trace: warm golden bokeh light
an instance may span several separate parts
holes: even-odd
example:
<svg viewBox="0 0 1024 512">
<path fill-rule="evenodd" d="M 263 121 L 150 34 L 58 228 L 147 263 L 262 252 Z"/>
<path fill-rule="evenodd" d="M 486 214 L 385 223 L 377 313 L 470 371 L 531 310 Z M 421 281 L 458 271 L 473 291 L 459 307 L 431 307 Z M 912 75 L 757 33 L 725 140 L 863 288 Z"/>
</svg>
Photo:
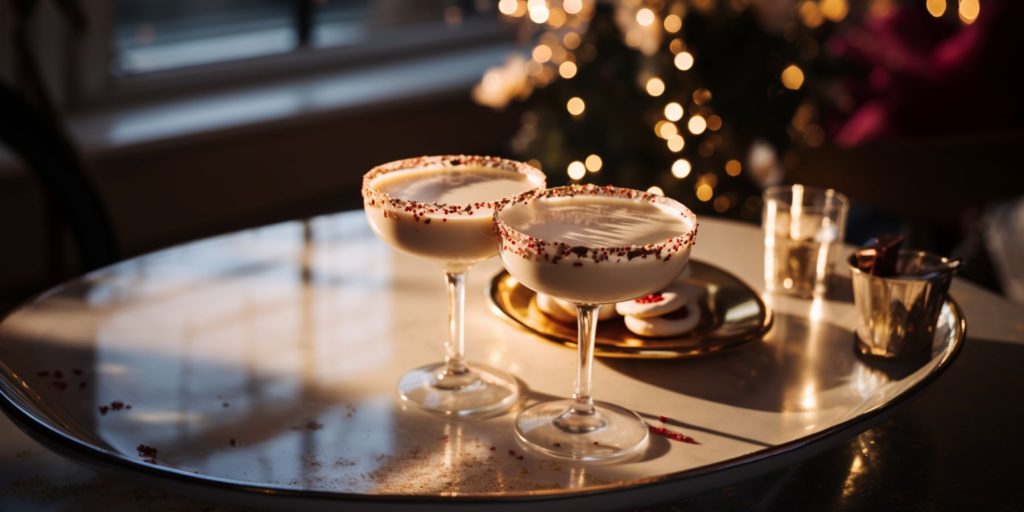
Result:
<svg viewBox="0 0 1024 512">
<path fill-rule="evenodd" d="M 712 115 L 707 118 L 707 126 L 711 131 L 715 131 L 719 130 L 722 126 L 722 120 L 720 116 L 716 115 Z"/>
<path fill-rule="evenodd" d="M 583 5 L 582 0 L 564 0 L 563 5 L 563 9 L 566 13 L 571 14 L 575 14 L 579 13 L 582 9 Z"/>
<path fill-rule="evenodd" d="M 552 55 L 552 51 L 550 47 L 544 44 L 540 44 L 533 49 L 532 56 L 533 60 L 542 63 L 546 63 L 551 59 Z"/>
<path fill-rule="evenodd" d="M 685 141 L 682 136 L 677 134 L 667 140 L 667 146 L 670 151 L 677 153 L 682 151 L 685 146 Z"/>
<path fill-rule="evenodd" d="M 669 102 L 664 108 L 664 117 L 670 121 L 678 121 L 683 117 L 684 111 L 682 105 L 677 102 Z"/>
<path fill-rule="evenodd" d="M 958 10 L 958 14 L 961 21 L 966 24 L 971 24 L 976 20 L 980 12 L 980 4 L 979 0 L 960 0 Z"/>
<path fill-rule="evenodd" d="M 821 0 L 819 5 L 822 15 L 827 19 L 834 22 L 838 22 L 845 18 L 848 12 L 849 8 L 847 0 Z"/>
<path fill-rule="evenodd" d="M 728 175 L 733 177 L 737 176 L 741 173 L 742 169 L 742 164 L 737 160 L 733 159 L 726 162 L 725 166 L 725 170 Z"/>
<path fill-rule="evenodd" d="M 722 195 L 715 199 L 713 206 L 716 212 L 723 213 L 727 211 L 731 205 L 730 199 L 726 196 Z"/>
<path fill-rule="evenodd" d="M 791 64 L 784 69 L 781 75 L 781 81 L 784 86 L 785 87 L 792 90 L 797 90 L 802 86 L 804 79 L 804 75 L 801 69 L 794 64 Z"/>
<path fill-rule="evenodd" d="M 679 70 L 686 71 L 692 68 L 694 64 L 694 57 L 688 51 L 682 51 L 676 55 L 674 59 L 674 64 Z"/>
<path fill-rule="evenodd" d="M 704 132 L 707 127 L 707 122 L 702 116 L 698 115 L 694 115 L 688 120 L 687 127 L 690 132 L 695 135 L 699 135 Z"/>
<path fill-rule="evenodd" d="M 691 173 L 692 167 L 689 161 L 685 159 L 677 159 L 673 164 L 671 170 L 673 176 L 679 179 L 684 179 Z"/>
<path fill-rule="evenodd" d="M 802 3 L 798 9 L 798 15 L 806 27 L 813 29 L 823 24 L 824 18 L 816 1 L 808 0 Z"/>
<path fill-rule="evenodd" d="M 647 189 L 647 192 L 653 194 L 661 196 L 665 195 L 664 191 L 658 186 L 652 186 Z"/>
<path fill-rule="evenodd" d="M 562 78 L 566 79 L 570 79 L 574 77 L 577 72 L 577 68 L 576 64 L 571 61 L 564 61 L 558 66 L 559 74 Z"/>
<path fill-rule="evenodd" d="M 518 3 L 516 0 L 500 0 L 498 3 L 498 9 L 502 14 L 511 16 L 516 12 Z"/>
<path fill-rule="evenodd" d="M 686 46 L 682 39 L 678 38 L 674 38 L 676 39 L 671 40 L 669 46 L 670 50 L 673 54 L 677 54 L 680 52 L 685 50 Z"/>
<path fill-rule="evenodd" d="M 591 172 L 596 172 L 600 171 L 603 165 L 603 161 L 599 155 L 595 154 L 590 154 L 585 160 L 584 164 L 587 170 Z"/>
<path fill-rule="evenodd" d="M 670 14 L 664 18 L 663 25 L 665 30 L 669 33 L 677 33 L 682 27 L 682 20 L 679 16 L 674 14 Z"/>
<path fill-rule="evenodd" d="M 705 202 L 709 201 L 713 195 L 713 188 L 707 184 L 703 183 L 698 185 L 696 189 L 696 195 L 699 200 Z"/>
<path fill-rule="evenodd" d="M 567 32 L 562 39 L 563 44 L 566 48 L 570 50 L 574 50 L 579 47 L 582 42 L 581 36 L 576 32 Z"/>
<path fill-rule="evenodd" d="M 660 78 L 656 77 L 652 77 L 647 80 L 645 88 L 647 93 L 653 97 L 657 97 L 664 93 L 665 89 L 665 84 Z"/>
<path fill-rule="evenodd" d="M 666 121 L 659 121 L 656 125 L 657 131 L 657 135 L 662 138 L 667 140 L 671 138 L 679 133 L 678 128 L 674 123 Z"/>
<path fill-rule="evenodd" d="M 694 103 L 698 105 L 703 105 L 711 101 L 712 97 L 711 91 L 705 88 L 699 88 L 693 92 L 692 97 Z"/>
<path fill-rule="evenodd" d="M 930 14 L 934 17 L 938 18 L 944 15 L 946 11 L 947 7 L 947 0 L 926 0 L 926 8 L 929 14 Z"/>
<path fill-rule="evenodd" d="M 636 19 L 637 23 L 644 27 L 652 25 L 655 19 L 655 13 L 650 9 L 645 7 L 638 10 L 636 14 Z"/>
<path fill-rule="evenodd" d="M 527 6 L 529 14 L 530 20 L 539 24 L 547 22 L 550 14 L 550 12 L 544 0 L 529 0 Z"/>
<path fill-rule="evenodd" d="M 567 173 L 570 178 L 574 180 L 578 180 L 583 178 L 586 174 L 586 169 L 584 163 L 579 161 L 572 161 L 567 167 Z"/>
<path fill-rule="evenodd" d="M 567 109 L 570 114 L 574 116 L 578 116 L 584 113 L 586 107 L 583 99 L 578 97 L 573 97 L 568 100 L 567 105 Z"/>
</svg>

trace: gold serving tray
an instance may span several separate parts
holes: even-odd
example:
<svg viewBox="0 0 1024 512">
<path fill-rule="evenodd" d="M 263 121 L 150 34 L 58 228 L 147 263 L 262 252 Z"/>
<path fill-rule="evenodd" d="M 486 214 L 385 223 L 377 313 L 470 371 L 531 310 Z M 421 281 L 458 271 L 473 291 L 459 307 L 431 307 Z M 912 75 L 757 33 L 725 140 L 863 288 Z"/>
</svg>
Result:
<svg viewBox="0 0 1024 512">
<path fill-rule="evenodd" d="M 701 302 L 702 318 L 697 327 L 691 332 L 679 337 L 643 337 L 628 331 L 621 316 L 599 322 L 595 351 L 598 357 L 667 359 L 700 357 L 720 352 L 761 338 L 771 327 L 772 315 L 756 291 L 734 275 L 716 266 L 697 260 L 691 260 L 689 283 L 702 286 L 707 290 Z M 536 293 L 521 284 L 505 270 L 492 278 L 488 294 L 491 309 L 497 314 L 546 339 L 572 348 L 576 348 L 577 332 L 575 324 L 555 321 L 539 310 L 536 304 Z"/>
</svg>

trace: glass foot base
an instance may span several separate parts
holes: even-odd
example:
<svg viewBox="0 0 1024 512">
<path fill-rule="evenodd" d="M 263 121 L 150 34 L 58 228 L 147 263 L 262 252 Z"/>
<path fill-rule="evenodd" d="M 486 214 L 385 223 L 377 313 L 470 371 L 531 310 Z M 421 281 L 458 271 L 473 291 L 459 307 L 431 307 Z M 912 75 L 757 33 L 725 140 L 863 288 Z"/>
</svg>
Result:
<svg viewBox="0 0 1024 512">
<path fill-rule="evenodd" d="M 596 412 L 594 416 L 580 416 L 571 412 L 572 400 L 561 400 L 536 404 L 522 411 L 516 418 L 515 429 L 518 439 L 531 448 L 548 455 L 567 459 L 593 461 L 627 457 L 641 453 L 647 446 L 649 431 L 647 424 L 633 411 L 609 403 L 595 402 Z"/>
<path fill-rule="evenodd" d="M 445 363 L 436 363 L 415 369 L 403 375 L 398 384 L 398 393 L 403 402 L 414 404 L 428 411 L 444 415 L 464 417 L 493 415 L 509 409 L 519 400 L 520 392 L 518 383 L 513 376 L 505 372 L 481 364 L 469 364 L 469 373 L 458 375 L 445 375 Z"/>
</svg>

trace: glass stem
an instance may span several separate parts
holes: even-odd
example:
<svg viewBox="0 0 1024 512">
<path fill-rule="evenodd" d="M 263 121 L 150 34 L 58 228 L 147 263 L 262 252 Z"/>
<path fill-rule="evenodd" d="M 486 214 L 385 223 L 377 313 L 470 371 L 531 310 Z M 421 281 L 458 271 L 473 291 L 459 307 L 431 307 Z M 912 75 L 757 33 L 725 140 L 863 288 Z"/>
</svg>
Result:
<svg viewBox="0 0 1024 512">
<path fill-rule="evenodd" d="M 595 344 L 599 305 L 589 304 L 577 304 L 578 336 L 578 360 L 577 377 L 573 395 L 574 403 L 572 407 L 574 413 L 578 415 L 590 416 L 594 415 L 595 411 L 592 395 L 592 378 L 593 356 Z"/>
<path fill-rule="evenodd" d="M 465 299 L 464 295 L 466 270 L 456 272 L 446 271 L 446 284 L 449 308 L 449 331 L 446 342 L 445 375 L 450 376 L 460 376 L 470 373 L 464 358 L 464 311 Z"/>
</svg>

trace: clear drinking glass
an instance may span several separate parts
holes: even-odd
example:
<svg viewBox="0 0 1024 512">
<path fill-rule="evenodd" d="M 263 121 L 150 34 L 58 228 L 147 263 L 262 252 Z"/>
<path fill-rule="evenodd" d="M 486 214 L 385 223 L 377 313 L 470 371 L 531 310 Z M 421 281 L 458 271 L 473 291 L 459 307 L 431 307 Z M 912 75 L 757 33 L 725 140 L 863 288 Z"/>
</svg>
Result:
<svg viewBox="0 0 1024 512">
<path fill-rule="evenodd" d="M 539 403 L 524 410 L 517 416 L 515 425 L 517 437 L 528 446 L 552 456 L 580 460 L 598 460 L 635 454 L 646 445 L 649 433 L 647 424 L 632 410 L 592 399 L 592 368 L 599 305 L 630 300 L 658 291 L 676 279 L 687 264 L 697 227 L 695 215 L 679 202 L 632 189 L 586 185 L 573 185 L 545 190 L 510 202 L 498 208 L 495 217 L 501 240 L 500 256 L 509 273 L 527 287 L 574 303 L 578 311 L 578 363 L 573 399 Z"/>
<path fill-rule="evenodd" d="M 823 296 L 826 290 L 828 277 L 833 269 L 836 250 L 844 238 L 848 206 L 848 200 L 844 195 L 833 190 L 797 185 L 772 187 L 765 190 L 762 216 L 765 250 L 765 282 L 767 290 L 807 298 Z"/>
<path fill-rule="evenodd" d="M 365 213 L 372 228 L 379 237 L 396 249 L 435 261 L 444 270 L 449 306 L 448 335 L 445 342 L 446 360 L 409 371 L 399 381 L 398 392 L 401 399 L 436 413 L 458 416 L 486 415 L 500 412 L 514 405 L 520 396 L 517 380 L 503 371 L 480 364 L 466 362 L 464 355 L 464 290 L 467 271 L 475 263 L 496 255 L 498 246 L 493 223 L 493 212 L 498 205 L 519 195 L 545 187 L 545 177 L 540 171 L 524 163 L 492 157 L 458 155 L 421 157 L 392 162 L 375 167 L 364 176 L 362 190 Z"/>
</svg>

